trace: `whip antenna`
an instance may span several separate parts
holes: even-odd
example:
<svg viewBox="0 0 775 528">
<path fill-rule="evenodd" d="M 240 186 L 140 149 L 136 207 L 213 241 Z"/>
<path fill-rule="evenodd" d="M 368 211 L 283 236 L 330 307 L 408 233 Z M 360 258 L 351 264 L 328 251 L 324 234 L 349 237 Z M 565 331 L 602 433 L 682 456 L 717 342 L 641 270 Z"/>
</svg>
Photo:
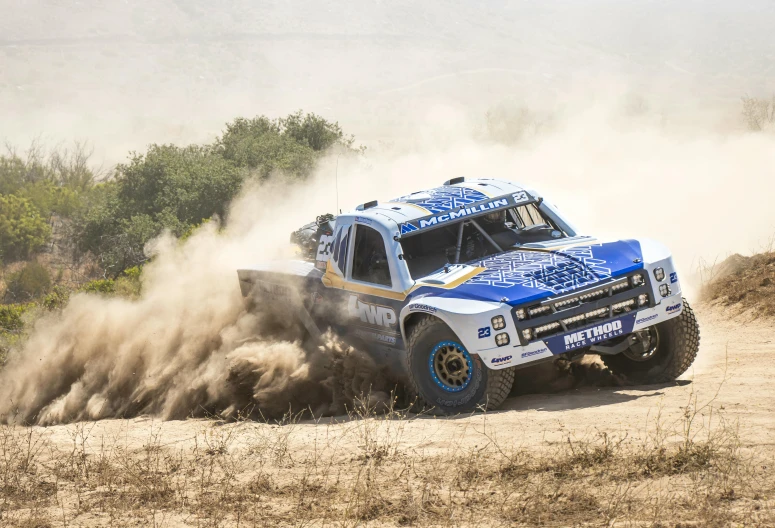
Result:
<svg viewBox="0 0 775 528">
<path fill-rule="evenodd" d="M 336 164 L 335 178 L 336 200 L 336 210 L 338 210 L 340 215 L 341 214 L 341 210 L 339 209 L 338 202 L 338 169 L 339 155 L 337 155 Z"/>
</svg>

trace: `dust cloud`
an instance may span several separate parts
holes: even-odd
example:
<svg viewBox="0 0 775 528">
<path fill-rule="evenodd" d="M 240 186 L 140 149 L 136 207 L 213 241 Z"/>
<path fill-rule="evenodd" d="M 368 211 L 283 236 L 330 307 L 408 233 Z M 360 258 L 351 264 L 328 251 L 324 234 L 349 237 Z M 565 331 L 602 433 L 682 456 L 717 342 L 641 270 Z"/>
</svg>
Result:
<svg viewBox="0 0 775 528">
<path fill-rule="evenodd" d="M 289 229 L 276 228 L 288 222 L 280 216 L 283 208 L 270 206 L 279 190 L 269 185 L 248 190 L 233 206 L 229 225 L 220 233 L 217 223 L 208 224 L 183 243 L 164 235 L 146 250 L 155 257 L 144 269 L 142 298 L 135 300 L 79 294 L 61 312 L 38 320 L 28 341 L 11 358 L 0 374 L 0 420 L 27 423 L 49 424 L 81 420 L 151 414 L 170 419 L 219 414 L 232 417 L 243 415 L 275 420 L 287 413 L 308 410 L 317 416 L 342 413 L 363 401 L 373 405 L 388 401 L 389 381 L 366 355 L 344 346 L 328 335 L 322 347 L 301 346 L 299 335 L 280 321 L 271 302 L 258 299 L 258 309 L 247 312 L 239 290 L 236 269 L 284 252 Z M 282 186 L 292 202 L 308 193 Z"/>
</svg>

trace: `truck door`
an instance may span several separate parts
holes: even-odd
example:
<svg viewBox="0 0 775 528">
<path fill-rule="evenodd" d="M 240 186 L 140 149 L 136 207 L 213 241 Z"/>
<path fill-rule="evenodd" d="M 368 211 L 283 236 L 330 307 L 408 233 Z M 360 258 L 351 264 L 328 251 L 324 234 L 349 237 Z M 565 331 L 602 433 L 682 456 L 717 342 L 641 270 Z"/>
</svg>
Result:
<svg viewBox="0 0 775 528">
<path fill-rule="evenodd" d="M 405 294 L 395 291 L 393 275 L 383 235 L 372 227 L 356 222 L 350 262 L 346 273 L 347 281 L 345 288 L 349 291 L 347 305 L 350 322 L 357 336 L 365 341 L 395 347 L 403 347 L 398 320 L 398 315 L 404 303 Z"/>
</svg>

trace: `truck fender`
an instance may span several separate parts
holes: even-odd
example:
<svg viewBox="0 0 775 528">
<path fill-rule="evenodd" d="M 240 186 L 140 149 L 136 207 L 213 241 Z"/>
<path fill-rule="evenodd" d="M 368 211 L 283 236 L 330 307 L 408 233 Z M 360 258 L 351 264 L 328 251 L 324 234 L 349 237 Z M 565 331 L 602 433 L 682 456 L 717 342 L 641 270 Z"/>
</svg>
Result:
<svg viewBox="0 0 775 528">
<path fill-rule="evenodd" d="M 443 321 L 458 337 L 469 352 L 474 354 L 478 353 L 479 345 L 476 338 L 477 327 L 489 325 L 490 315 L 502 308 L 500 303 L 445 297 L 424 297 L 410 301 L 401 311 L 399 316 L 401 333 L 408 347 L 408 333 L 406 322 L 412 316 L 420 314 L 435 317 Z"/>
</svg>

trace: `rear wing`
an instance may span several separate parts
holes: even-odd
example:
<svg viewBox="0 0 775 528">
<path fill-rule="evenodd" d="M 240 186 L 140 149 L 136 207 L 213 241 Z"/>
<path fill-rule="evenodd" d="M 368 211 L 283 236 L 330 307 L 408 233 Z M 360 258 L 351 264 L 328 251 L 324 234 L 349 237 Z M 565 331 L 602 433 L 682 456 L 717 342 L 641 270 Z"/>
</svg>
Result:
<svg viewBox="0 0 775 528">
<path fill-rule="evenodd" d="M 400 237 L 403 238 L 433 229 L 445 226 L 447 223 L 462 219 L 474 218 L 513 207 L 526 205 L 531 203 L 540 202 L 540 198 L 536 198 L 526 191 L 519 191 L 512 194 L 482 200 L 469 205 L 462 206 L 451 210 L 433 214 L 414 220 L 399 224 Z"/>
</svg>

